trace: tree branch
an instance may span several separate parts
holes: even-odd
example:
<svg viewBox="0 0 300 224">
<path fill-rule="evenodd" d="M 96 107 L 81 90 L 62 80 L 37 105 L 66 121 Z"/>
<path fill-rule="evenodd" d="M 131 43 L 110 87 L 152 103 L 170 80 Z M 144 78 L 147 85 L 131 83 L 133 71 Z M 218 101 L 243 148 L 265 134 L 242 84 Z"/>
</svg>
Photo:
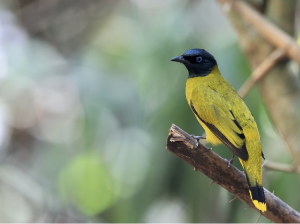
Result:
<svg viewBox="0 0 300 224">
<path fill-rule="evenodd" d="M 295 165 L 291 165 L 285 164 L 269 161 L 267 161 L 263 167 L 267 169 L 277 171 L 290 172 L 294 172 L 298 174 L 300 174 L 300 167 Z"/>
<path fill-rule="evenodd" d="M 266 75 L 267 75 L 271 68 L 281 59 L 285 56 L 284 52 L 282 50 L 278 49 L 277 49 L 271 53 L 252 73 L 251 75 L 246 81 L 240 88 L 238 91 L 238 95 L 239 94 L 241 98 L 244 98 L 251 89 L 253 87 L 254 83 L 258 82 L 261 79 Z"/>
<path fill-rule="evenodd" d="M 283 51 L 292 59 L 298 62 L 300 66 L 300 49 L 296 41 L 290 36 L 281 30 L 258 13 L 245 3 L 241 1 L 229 0 L 219 0 L 220 3 L 225 4 L 229 4 L 231 9 L 238 13 L 244 21 L 246 21 L 250 24 L 267 40 L 275 46 Z"/>
<path fill-rule="evenodd" d="M 244 202 L 252 208 L 259 212 L 253 204 L 250 198 L 245 174 L 232 165 L 227 169 L 228 162 L 215 153 L 210 149 L 200 143 L 197 143 L 193 137 L 175 125 L 173 124 L 171 127 L 167 140 L 167 149 L 199 171 L 201 172 L 239 199 Z M 300 222 L 300 214 L 269 191 L 264 189 L 267 207 L 267 211 L 261 214 L 267 218 L 274 222 L 287 223 Z"/>
</svg>

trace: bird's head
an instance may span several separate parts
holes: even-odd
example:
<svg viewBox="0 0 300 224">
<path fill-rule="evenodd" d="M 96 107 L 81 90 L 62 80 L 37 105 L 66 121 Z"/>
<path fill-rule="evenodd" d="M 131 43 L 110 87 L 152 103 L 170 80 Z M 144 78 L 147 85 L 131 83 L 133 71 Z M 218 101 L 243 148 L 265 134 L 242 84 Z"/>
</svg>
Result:
<svg viewBox="0 0 300 224">
<path fill-rule="evenodd" d="M 209 53 L 203 49 L 191 49 L 187 51 L 183 54 L 183 55 L 172 58 L 171 61 L 179 62 L 184 64 L 189 72 L 189 78 L 191 78 L 201 76 L 206 76 L 210 73 L 212 69 L 217 63 L 214 57 Z"/>
</svg>

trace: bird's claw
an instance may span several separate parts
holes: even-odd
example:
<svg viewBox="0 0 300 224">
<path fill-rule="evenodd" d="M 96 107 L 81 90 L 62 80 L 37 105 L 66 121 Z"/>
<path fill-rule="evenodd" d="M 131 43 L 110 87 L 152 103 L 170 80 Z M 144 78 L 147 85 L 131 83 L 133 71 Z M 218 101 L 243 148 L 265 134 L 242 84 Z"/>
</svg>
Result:
<svg viewBox="0 0 300 224">
<path fill-rule="evenodd" d="M 233 154 L 230 160 L 228 160 L 226 159 L 228 163 L 227 170 L 230 166 L 234 161 L 234 154 Z"/>
<path fill-rule="evenodd" d="M 191 136 L 199 141 L 201 139 L 206 139 L 206 137 L 205 136 L 201 136 L 191 135 Z"/>
<path fill-rule="evenodd" d="M 199 140 L 202 139 L 206 139 L 206 137 L 205 136 L 201 136 L 189 135 L 192 137 L 195 139 L 196 139 L 196 148 L 197 148 L 199 144 Z"/>
<path fill-rule="evenodd" d="M 230 160 L 224 159 L 226 160 L 228 164 L 227 169 L 229 168 L 231 164 Z"/>
</svg>

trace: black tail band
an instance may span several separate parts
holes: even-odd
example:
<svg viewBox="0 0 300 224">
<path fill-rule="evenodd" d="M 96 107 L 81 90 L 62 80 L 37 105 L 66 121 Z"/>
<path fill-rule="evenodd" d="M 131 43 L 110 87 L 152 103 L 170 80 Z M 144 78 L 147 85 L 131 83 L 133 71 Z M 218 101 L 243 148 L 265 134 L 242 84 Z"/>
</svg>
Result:
<svg viewBox="0 0 300 224">
<path fill-rule="evenodd" d="M 265 199 L 263 186 L 261 186 L 257 185 L 257 182 L 255 186 L 250 186 L 250 185 L 247 174 L 246 175 L 249 188 L 250 192 L 251 190 L 252 200 L 257 200 L 259 202 L 265 203 Z"/>
</svg>

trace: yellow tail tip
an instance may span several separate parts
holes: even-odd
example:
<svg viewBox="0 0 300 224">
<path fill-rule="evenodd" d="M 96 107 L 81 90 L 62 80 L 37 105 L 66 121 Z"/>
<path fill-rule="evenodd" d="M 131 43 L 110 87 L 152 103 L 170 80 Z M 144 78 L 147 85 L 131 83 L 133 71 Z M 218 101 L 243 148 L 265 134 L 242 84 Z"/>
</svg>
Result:
<svg viewBox="0 0 300 224">
<path fill-rule="evenodd" d="M 256 208 L 263 212 L 265 212 L 267 210 L 266 203 L 260 202 L 256 200 L 253 200 L 253 204 L 254 204 Z"/>
<path fill-rule="evenodd" d="M 250 193 L 250 197 L 252 201 L 256 208 L 263 212 L 265 212 L 267 210 L 266 206 L 265 199 L 263 191 L 263 187 L 262 186 L 260 187 L 254 187 L 254 191 L 255 189 L 262 190 L 262 194 L 259 194 L 263 196 L 259 199 L 261 200 L 259 201 L 255 199 L 253 199 L 251 190 L 251 186 L 249 192 Z"/>
</svg>

